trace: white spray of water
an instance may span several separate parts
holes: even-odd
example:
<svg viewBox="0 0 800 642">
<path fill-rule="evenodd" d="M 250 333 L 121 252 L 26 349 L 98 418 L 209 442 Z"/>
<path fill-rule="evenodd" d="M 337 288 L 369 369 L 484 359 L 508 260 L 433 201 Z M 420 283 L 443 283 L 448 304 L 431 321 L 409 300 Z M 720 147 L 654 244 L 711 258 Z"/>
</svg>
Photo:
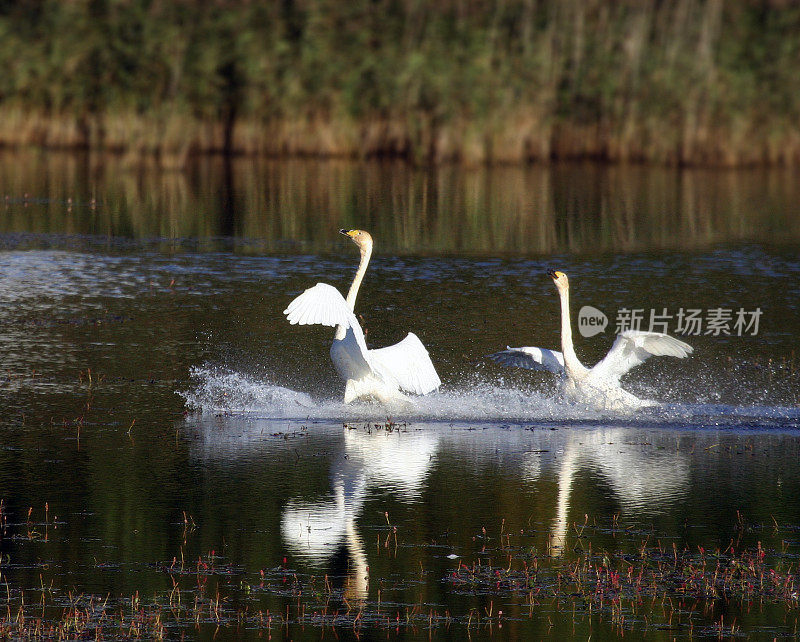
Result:
<svg viewBox="0 0 800 642">
<path fill-rule="evenodd" d="M 185 397 L 188 408 L 206 413 L 266 413 L 269 417 L 282 418 L 301 418 L 316 411 L 318 404 L 309 395 L 267 382 L 256 380 L 240 373 L 214 367 L 192 368 L 190 375 L 197 381 L 196 387 L 189 391 L 180 393 Z"/>
<path fill-rule="evenodd" d="M 478 382 L 455 389 L 444 388 L 427 396 L 414 398 L 413 405 L 384 406 L 376 403 L 356 403 L 345 405 L 340 399 L 320 398 L 242 373 L 217 367 L 205 366 L 195 368 L 190 372 L 197 385 L 182 394 L 189 409 L 203 413 L 246 414 L 264 418 L 307 420 L 366 421 L 423 421 L 496 423 L 500 422 L 585 423 L 680 426 L 685 427 L 763 427 L 800 428 L 800 408 L 767 406 L 735 406 L 716 404 L 690 404 L 670 403 L 654 409 L 641 410 L 631 413 L 599 412 L 595 408 L 573 404 L 533 391 L 486 382 Z"/>
</svg>

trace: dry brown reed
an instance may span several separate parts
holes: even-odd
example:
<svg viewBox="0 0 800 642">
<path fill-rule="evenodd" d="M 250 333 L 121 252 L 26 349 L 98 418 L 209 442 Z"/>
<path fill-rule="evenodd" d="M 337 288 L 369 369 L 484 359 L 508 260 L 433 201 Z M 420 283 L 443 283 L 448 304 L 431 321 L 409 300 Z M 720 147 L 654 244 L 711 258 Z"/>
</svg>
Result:
<svg viewBox="0 0 800 642">
<path fill-rule="evenodd" d="M 462 118 L 436 126 L 415 126 L 406 118 L 372 118 L 359 123 L 349 116 L 301 118 L 270 121 L 240 119 L 235 125 L 230 146 L 226 148 L 223 123 L 173 113 L 157 116 L 132 113 L 112 114 L 81 119 L 67 114 L 55 115 L 15 108 L 0 108 L 0 146 L 17 149 L 32 146 L 56 150 L 92 149 L 119 154 L 127 166 L 147 165 L 151 160 L 164 169 L 185 169 L 193 158 L 211 153 L 280 158 L 300 157 L 352 159 L 365 158 L 402 158 L 416 163 L 457 163 L 465 165 L 545 163 L 555 160 L 589 159 L 613 163 L 650 162 L 672 166 L 736 167 L 766 165 L 794 166 L 800 164 L 800 130 L 792 130 L 788 124 L 776 132 L 760 131 L 756 124 L 738 119 L 730 124 L 687 123 L 674 130 L 661 121 L 627 122 L 616 128 L 595 124 L 554 121 L 548 114 L 519 107 L 495 124 Z"/>
</svg>

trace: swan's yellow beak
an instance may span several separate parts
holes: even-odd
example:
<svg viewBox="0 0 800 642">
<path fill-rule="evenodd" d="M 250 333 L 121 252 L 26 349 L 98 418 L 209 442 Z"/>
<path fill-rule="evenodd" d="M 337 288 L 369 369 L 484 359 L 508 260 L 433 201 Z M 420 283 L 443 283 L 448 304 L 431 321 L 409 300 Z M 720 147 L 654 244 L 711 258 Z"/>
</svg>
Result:
<svg viewBox="0 0 800 642">
<path fill-rule="evenodd" d="M 547 275 L 554 279 L 557 279 L 565 275 L 562 272 L 554 270 L 547 270 Z"/>
<path fill-rule="evenodd" d="M 352 239 L 353 237 L 359 233 L 359 230 L 354 229 L 350 230 L 341 229 L 340 228 L 339 233 L 349 237 Z"/>
</svg>

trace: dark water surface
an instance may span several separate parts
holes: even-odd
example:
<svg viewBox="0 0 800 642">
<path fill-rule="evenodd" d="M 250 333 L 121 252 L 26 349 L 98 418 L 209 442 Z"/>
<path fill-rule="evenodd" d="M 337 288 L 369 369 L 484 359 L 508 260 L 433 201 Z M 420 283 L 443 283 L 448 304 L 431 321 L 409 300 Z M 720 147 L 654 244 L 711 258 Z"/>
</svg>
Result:
<svg viewBox="0 0 800 642">
<path fill-rule="evenodd" d="M 659 639 L 739 635 L 788 638 L 797 632 L 800 541 L 800 366 L 796 354 L 800 329 L 800 186 L 781 171 L 724 173 L 584 167 L 422 172 L 398 166 L 310 163 L 208 163 L 185 174 L 142 173 L 113 161 L 71 157 L 5 156 L 0 163 L 0 339 L 0 495 L 2 506 L 0 625 L 9 634 L 23 635 L 50 628 L 64 637 L 187 636 L 303 638 L 465 637 L 606 639 L 630 634 Z M 696 349 L 690 360 L 652 359 L 624 380 L 629 390 L 665 403 L 656 410 L 630 415 L 605 414 L 561 402 L 547 373 L 502 369 L 483 357 L 510 344 L 558 348 L 558 298 L 545 269 L 562 268 L 572 278 L 573 312 L 588 304 L 606 313 L 610 327 L 593 337 L 576 336 L 578 356 L 592 364 L 610 347 L 620 310 L 667 315 L 668 330 L 675 335 L 678 310 L 701 310 L 702 331 L 682 337 Z M 444 385 L 408 410 L 341 404 L 342 390 L 328 355 L 332 329 L 289 326 L 281 312 L 293 297 L 320 280 L 346 290 L 357 264 L 357 250 L 335 230 L 353 225 L 373 231 L 377 248 L 357 303 L 371 346 L 388 345 L 412 330 L 426 343 Z M 707 333 L 711 310 L 732 311 L 728 334 Z M 733 325 L 738 311 L 760 311 L 758 332 Z"/>
</svg>

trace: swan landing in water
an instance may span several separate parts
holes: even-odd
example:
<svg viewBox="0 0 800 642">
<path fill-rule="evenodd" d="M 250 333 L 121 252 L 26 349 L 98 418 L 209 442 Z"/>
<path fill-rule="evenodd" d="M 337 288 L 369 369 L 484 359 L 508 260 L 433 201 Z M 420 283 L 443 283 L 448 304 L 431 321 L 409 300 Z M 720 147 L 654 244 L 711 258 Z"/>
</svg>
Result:
<svg viewBox="0 0 800 642">
<path fill-rule="evenodd" d="M 503 365 L 551 371 L 562 376 L 564 393 L 567 398 L 611 410 L 630 409 L 659 405 L 655 401 L 638 398 L 621 387 L 620 380 L 623 375 L 652 356 L 669 356 L 683 358 L 692 353 L 693 348 L 687 344 L 663 333 L 629 330 L 619 334 L 606 357 L 592 368 L 587 368 L 578 360 L 573 347 L 569 307 L 569 282 L 566 274 L 559 271 L 549 271 L 548 275 L 553 279 L 560 296 L 561 310 L 561 330 L 562 352 L 533 347 L 510 348 L 488 356 Z"/>
<path fill-rule="evenodd" d="M 330 352 L 336 371 L 346 381 L 344 399 L 345 404 L 357 399 L 376 399 L 382 403 L 403 402 L 411 401 L 400 390 L 416 394 L 427 394 L 440 386 L 441 382 L 426 350 L 419 338 L 411 332 L 397 344 L 379 349 L 367 349 L 363 332 L 354 314 L 355 301 L 372 253 L 373 242 L 369 233 L 361 230 L 339 230 L 359 246 L 361 256 L 360 263 L 346 299 L 331 285 L 319 283 L 305 291 L 293 300 L 284 311 L 290 323 L 303 325 L 316 324 L 337 327 Z"/>
</svg>

